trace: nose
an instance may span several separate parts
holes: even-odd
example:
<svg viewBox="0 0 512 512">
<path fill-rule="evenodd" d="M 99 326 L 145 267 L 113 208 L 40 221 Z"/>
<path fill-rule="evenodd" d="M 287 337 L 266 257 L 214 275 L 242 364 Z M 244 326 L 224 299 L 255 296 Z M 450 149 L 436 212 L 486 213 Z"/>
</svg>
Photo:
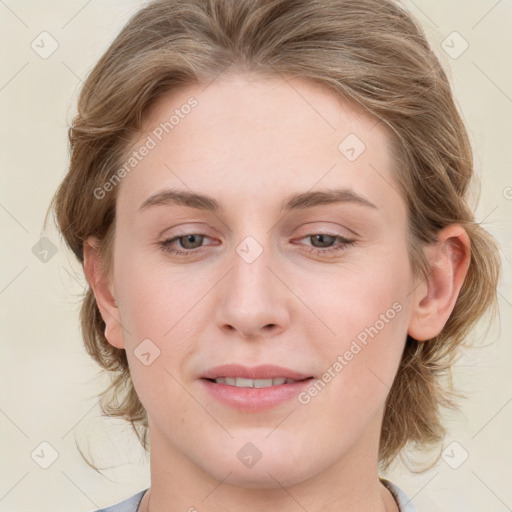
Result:
<svg viewBox="0 0 512 512">
<path fill-rule="evenodd" d="M 215 317 L 217 325 L 228 335 L 243 337 L 248 340 L 272 337 L 286 330 L 290 320 L 290 311 L 288 302 L 290 298 L 285 285 L 276 275 L 280 273 L 278 268 L 268 266 L 271 262 L 265 249 L 254 261 L 243 257 L 243 252 L 234 252 L 231 269 L 221 283 L 217 290 Z"/>
</svg>

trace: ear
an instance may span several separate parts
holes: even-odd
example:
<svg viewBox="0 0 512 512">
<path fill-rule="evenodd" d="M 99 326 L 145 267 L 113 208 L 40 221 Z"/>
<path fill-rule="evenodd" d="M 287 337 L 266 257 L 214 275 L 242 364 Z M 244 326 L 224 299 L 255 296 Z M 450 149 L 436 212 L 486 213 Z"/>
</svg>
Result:
<svg viewBox="0 0 512 512">
<path fill-rule="evenodd" d="M 452 312 L 468 270 L 470 261 L 470 239 L 465 229 L 457 223 L 443 228 L 438 235 L 438 242 L 426 247 L 425 251 L 430 267 L 430 272 L 423 282 L 414 290 L 414 296 L 408 334 L 417 341 L 423 341 L 433 338 L 439 334 L 448 320 Z"/>
<path fill-rule="evenodd" d="M 114 297 L 112 284 L 110 281 L 110 277 L 106 275 L 102 267 L 100 257 L 98 240 L 94 237 L 89 237 L 84 244 L 84 260 L 83 267 L 86 278 L 93 292 L 100 312 L 105 324 L 105 336 L 108 342 L 115 347 L 120 349 L 124 348 L 124 343 L 123 332 L 119 310 Z"/>
</svg>

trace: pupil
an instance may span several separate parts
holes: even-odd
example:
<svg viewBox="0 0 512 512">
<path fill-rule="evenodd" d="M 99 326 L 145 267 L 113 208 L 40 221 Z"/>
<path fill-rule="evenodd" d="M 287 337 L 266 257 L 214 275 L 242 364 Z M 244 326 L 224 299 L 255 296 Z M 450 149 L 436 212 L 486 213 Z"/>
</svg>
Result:
<svg viewBox="0 0 512 512">
<path fill-rule="evenodd" d="M 195 244 L 200 243 L 202 240 L 202 236 L 198 235 L 188 235 L 184 237 L 182 237 L 182 246 L 187 249 L 190 249 L 195 248 Z M 198 240 L 194 240 L 196 239 L 196 236 Z"/>
<path fill-rule="evenodd" d="M 329 235 L 321 234 L 320 235 L 316 235 L 312 238 L 315 240 L 315 239 L 319 241 L 320 242 L 320 246 L 323 247 L 330 245 L 333 241 L 333 237 Z"/>
</svg>

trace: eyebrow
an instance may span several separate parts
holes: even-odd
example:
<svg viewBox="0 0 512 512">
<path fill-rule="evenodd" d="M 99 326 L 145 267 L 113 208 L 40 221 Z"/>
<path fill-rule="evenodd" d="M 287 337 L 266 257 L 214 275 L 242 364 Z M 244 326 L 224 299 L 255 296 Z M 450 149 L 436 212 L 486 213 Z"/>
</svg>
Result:
<svg viewBox="0 0 512 512">
<path fill-rule="evenodd" d="M 294 209 L 303 209 L 323 205 L 346 203 L 352 203 L 371 208 L 378 209 L 376 205 L 363 196 L 348 188 L 342 189 L 334 189 L 323 191 L 306 192 L 292 195 L 287 198 L 282 207 L 282 210 L 287 212 Z"/>
<path fill-rule="evenodd" d="M 287 212 L 292 210 L 309 208 L 322 205 L 346 203 L 352 203 L 378 210 L 377 206 L 366 198 L 350 189 L 345 188 L 292 194 L 286 198 L 281 207 L 281 212 Z M 221 210 L 220 204 L 212 197 L 206 195 L 185 191 L 173 189 L 167 189 L 154 194 L 147 199 L 139 206 L 139 211 L 148 209 L 149 207 L 165 205 L 171 205 L 186 206 L 192 208 L 209 211 L 216 212 Z"/>
<path fill-rule="evenodd" d="M 168 205 L 176 205 L 185 206 L 197 209 L 206 210 L 216 212 L 220 210 L 220 205 L 215 199 L 209 196 L 181 190 L 166 189 L 155 194 L 146 199 L 139 207 L 139 212 L 153 206 Z"/>
</svg>

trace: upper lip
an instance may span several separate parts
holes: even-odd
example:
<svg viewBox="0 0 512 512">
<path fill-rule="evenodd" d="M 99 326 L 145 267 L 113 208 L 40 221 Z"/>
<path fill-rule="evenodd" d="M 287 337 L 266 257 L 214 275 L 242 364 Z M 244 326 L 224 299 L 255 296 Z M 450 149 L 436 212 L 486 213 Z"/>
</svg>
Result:
<svg viewBox="0 0 512 512">
<path fill-rule="evenodd" d="M 222 377 L 238 377 L 250 379 L 271 379 L 279 377 L 296 380 L 302 380 L 311 377 L 311 375 L 307 375 L 290 369 L 274 365 L 261 365 L 253 367 L 248 367 L 237 364 L 224 364 L 226 365 L 217 366 L 206 371 L 206 372 L 200 376 L 205 379 L 214 379 Z"/>
</svg>

